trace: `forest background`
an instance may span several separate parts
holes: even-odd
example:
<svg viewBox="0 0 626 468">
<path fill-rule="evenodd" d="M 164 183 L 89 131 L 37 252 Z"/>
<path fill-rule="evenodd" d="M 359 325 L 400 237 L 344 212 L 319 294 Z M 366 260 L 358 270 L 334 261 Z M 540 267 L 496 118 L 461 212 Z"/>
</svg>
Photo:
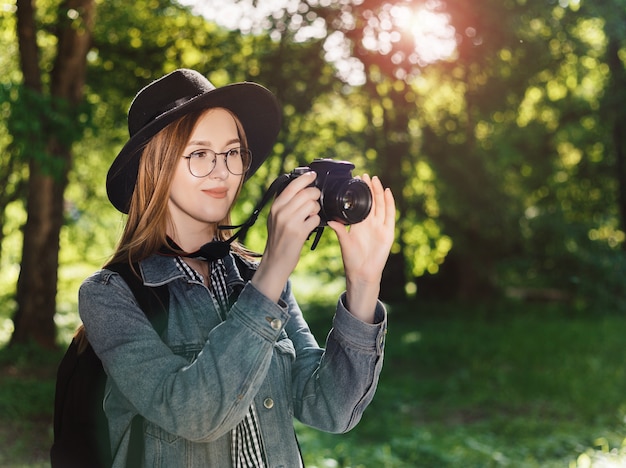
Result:
<svg viewBox="0 0 626 468">
<path fill-rule="evenodd" d="M 382 297 L 400 323 L 407 319 L 417 331 L 404 335 L 406 346 L 417 344 L 429 325 L 409 320 L 417 316 L 444 319 L 449 331 L 457 321 L 478 318 L 490 327 L 521 309 L 531 334 L 557 316 L 564 319 L 556 329 L 560 334 L 575 316 L 587 333 L 596 324 L 622 329 L 626 306 L 626 2 L 570 0 L 418 0 L 410 1 L 370 0 L 198 1 L 184 5 L 172 0 L 17 0 L 0 2 L 0 187 L 0 305 L 0 344 L 6 345 L 6 368 L 16 373 L 15 356 L 38 356 L 64 348 L 77 324 L 76 291 L 80 282 L 108 259 L 122 230 L 123 217 L 107 202 L 104 183 L 107 168 L 127 138 L 126 113 L 136 90 L 177 67 L 196 68 L 218 86 L 244 80 L 260 82 L 276 93 L 284 109 L 283 129 L 268 163 L 247 184 L 234 218 L 243 222 L 274 177 L 320 157 L 351 160 L 357 173 L 377 174 L 395 192 L 398 208 L 397 237 L 383 278 Z M 327 232 L 315 252 L 304 251 L 293 282 L 301 301 L 312 306 L 327 303 L 342 289 L 341 262 L 334 236 Z M 265 229 L 263 215 L 245 239 L 249 246 L 262 252 Z M 611 384 L 624 381 L 624 373 L 611 368 Z M 610 359 L 626 357 L 603 341 Z M 449 362 L 451 349 L 444 346 L 435 353 Z M 619 432 L 620 416 L 607 424 Z M 400 359 L 415 349 L 398 348 Z M 475 343 L 477 350 L 487 351 L 486 343 Z"/>
</svg>

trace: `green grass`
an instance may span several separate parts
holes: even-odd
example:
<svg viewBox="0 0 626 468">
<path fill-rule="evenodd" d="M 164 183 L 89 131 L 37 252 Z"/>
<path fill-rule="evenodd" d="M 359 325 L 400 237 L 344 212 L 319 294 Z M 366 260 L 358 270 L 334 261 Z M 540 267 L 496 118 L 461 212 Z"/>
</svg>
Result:
<svg viewBox="0 0 626 468">
<path fill-rule="evenodd" d="M 0 466 L 8 468 L 27 467 L 31 468 L 49 466 L 48 456 L 52 438 L 52 415 L 56 368 L 62 355 L 62 351 L 56 352 L 45 351 L 33 346 L 6 348 L 0 350 Z"/>
<path fill-rule="evenodd" d="M 298 424 L 297 429 L 307 468 L 408 467 L 609 467 L 626 466 L 626 366 L 626 318 L 614 316 L 571 316 L 567 310 L 544 305 L 507 304 L 487 307 L 416 304 L 399 308 L 391 308 L 385 362 L 377 395 L 354 431 L 341 435 L 324 434 Z M 51 435 L 51 414 L 56 356 L 31 349 L 19 350 L 0 349 L 0 466 L 45 466 Z M 320 304 L 307 310 L 314 332 L 322 339 L 328 331 L 330 319 Z"/>
<path fill-rule="evenodd" d="M 626 449 L 622 445 L 625 437 L 626 393 L 625 357 L 626 318 L 618 317 L 588 318 L 568 316 L 567 312 L 549 307 L 506 304 L 492 310 L 468 309 L 462 306 L 416 306 L 391 310 L 384 369 L 377 395 L 358 426 L 350 433 L 339 436 L 320 434 L 307 428 L 299 427 L 308 467 L 465 467 L 514 466 L 519 467 L 626 466 Z"/>
</svg>

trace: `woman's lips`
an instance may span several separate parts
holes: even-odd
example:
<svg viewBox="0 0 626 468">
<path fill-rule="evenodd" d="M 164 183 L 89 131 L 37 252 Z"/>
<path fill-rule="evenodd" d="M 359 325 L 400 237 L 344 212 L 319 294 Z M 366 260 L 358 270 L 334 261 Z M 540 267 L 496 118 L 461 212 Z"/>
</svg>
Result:
<svg viewBox="0 0 626 468">
<path fill-rule="evenodd" d="M 228 189 L 224 188 L 213 188 L 215 189 L 211 189 L 203 190 L 204 193 L 214 198 L 220 199 L 225 198 L 228 192 Z"/>
</svg>

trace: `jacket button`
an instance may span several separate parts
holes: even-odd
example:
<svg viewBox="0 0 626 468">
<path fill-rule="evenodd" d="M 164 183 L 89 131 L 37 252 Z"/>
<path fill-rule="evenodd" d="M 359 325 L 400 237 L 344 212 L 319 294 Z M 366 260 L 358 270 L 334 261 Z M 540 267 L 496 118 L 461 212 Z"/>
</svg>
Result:
<svg viewBox="0 0 626 468">
<path fill-rule="evenodd" d="M 274 404 L 274 403 L 273 399 L 268 397 L 264 399 L 263 404 L 266 409 L 270 409 L 273 408 Z"/>
<path fill-rule="evenodd" d="M 271 328 L 275 330 L 280 330 L 280 329 L 282 326 L 282 322 L 280 319 L 276 318 L 274 318 L 270 323 Z"/>
</svg>

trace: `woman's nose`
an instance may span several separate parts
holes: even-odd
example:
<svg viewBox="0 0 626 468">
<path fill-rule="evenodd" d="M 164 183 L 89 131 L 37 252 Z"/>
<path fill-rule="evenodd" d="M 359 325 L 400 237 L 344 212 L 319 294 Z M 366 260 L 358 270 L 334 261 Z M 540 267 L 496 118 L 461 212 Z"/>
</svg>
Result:
<svg viewBox="0 0 626 468">
<path fill-rule="evenodd" d="M 216 159 L 215 166 L 213 170 L 210 175 L 212 177 L 218 179 L 226 179 L 229 174 L 228 166 L 227 168 L 226 158 L 218 156 Z"/>
</svg>

